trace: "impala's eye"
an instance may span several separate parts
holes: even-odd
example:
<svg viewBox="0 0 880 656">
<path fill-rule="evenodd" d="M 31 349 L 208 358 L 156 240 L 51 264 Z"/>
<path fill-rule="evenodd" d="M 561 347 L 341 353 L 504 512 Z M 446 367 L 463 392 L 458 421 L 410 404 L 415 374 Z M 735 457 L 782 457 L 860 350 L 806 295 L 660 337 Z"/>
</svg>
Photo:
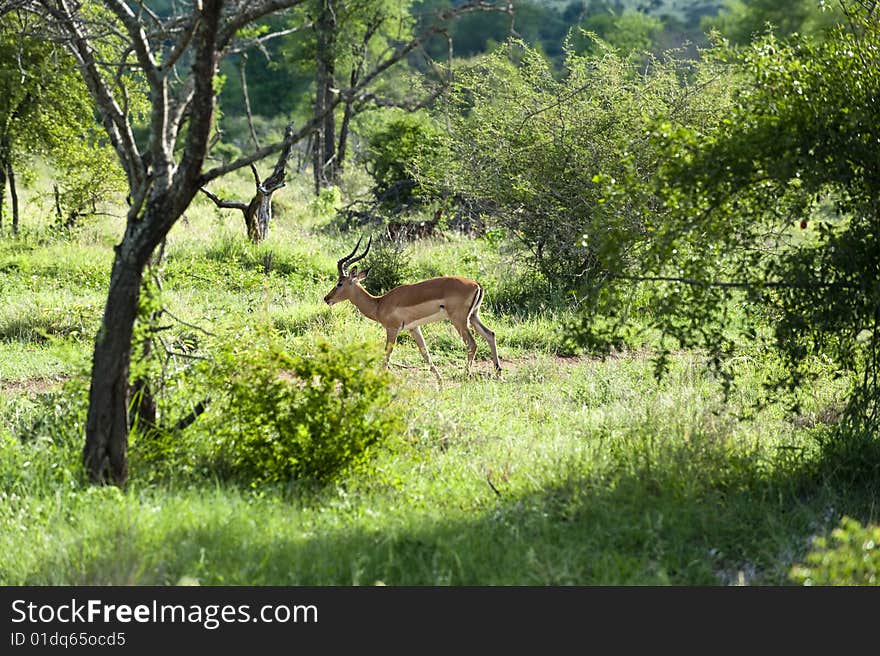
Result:
<svg viewBox="0 0 880 656">
<path fill-rule="evenodd" d="M 342 286 L 342 282 L 338 282 L 337 285 L 337 287 L 341 287 Z"/>
</svg>

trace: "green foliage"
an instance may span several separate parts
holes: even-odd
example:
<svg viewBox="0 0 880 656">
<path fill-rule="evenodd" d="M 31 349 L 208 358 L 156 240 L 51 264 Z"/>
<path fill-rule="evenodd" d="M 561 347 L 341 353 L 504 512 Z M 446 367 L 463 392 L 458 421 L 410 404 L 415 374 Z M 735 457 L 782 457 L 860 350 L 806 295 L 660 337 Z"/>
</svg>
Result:
<svg viewBox="0 0 880 656">
<path fill-rule="evenodd" d="M 501 13 L 477 12 L 464 16 L 453 25 L 450 31 L 456 54 L 466 58 L 492 51 L 509 38 L 515 36 L 544 54 L 557 66 L 566 59 L 566 39 L 574 32 L 576 40 L 581 31 L 595 33 L 615 47 L 627 52 L 635 50 L 658 51 L 661 43 L 676 46 L 686 39 L 701 40 L 703 36 L 699 30 L 699 15 L 709 7 L 718 6 L 711 0 L 686 3 L 656 1 L 647 3 L 630 0 L 570 0 L 566 2 L 551 2 L 536 0 L 512 0 L 513 17 Z M 428 43 L 427 50 L 436 59 L 444 58 L 447 45 L 445 40 L 438 37 Z M 422 4 L 435 8 L 453 6 L 452 0 L 427 0 Z M 589 40 L 579 39 L 579 45 L 590 48 Z"/>
<path fill-rule="evenodd" d="M 426 114 L 421 112 L 411 113 L 400 111 L 392 111 L 381 121 L 380 125 L 366 136 L 367 148 L 361 160 L 375 182 L 374 194 L 385 208 L 394 209 L 424 202 L 426 191 L 415 178 L 413 170 L 417 161 L 429 161 L 437 157 L 441 146 L 441 132 L 439 126 Z"/>
<path fill-rule="evenodd" d="M 741 70 L 730 110 L 721 121 L 688 127 L 672 117 L 656 122 L 651 132 L 662 155 L 644 196 L 657 200 L 644 208 L 643 227 L 649 238 L 639 257 L 641 275 L 657 283 L 647 293 L 657 327 L 680 344 L 705 346 L 717 363 L 734 348 L 732 332 L 745 336 L 753 344 L 770 343 L 787 363 L 786 373 L 775 383 L 794 391 L 815 376 L 814 359 L 829 358 L 841 376 L 853 376 L 847 423 L 856 435 L 876 425 L 880 392 L 876 376 L 880 346 L 880 292 L 874 282 L 880 269 L 878 234 L 880 183 L 875 173 L 880 151 L 878 97 L 880 90 L 880 27 L 875 19 L 865 18 L 854 31 L 839 29 L 822 42 L 801 38 L 784 43 L 769 35 L 741 51 L 720 49 L 717 58 Z M 609 193 L 630 199 L 642 179 L 642 170 L 634 167 Z M 609 308 L 630 295 L 631 287 L 622 285 L 605 299 Z M 629 251 L 630 243 L 626 234 L 618 239 L 621 258 Z"/>
<path fill-rule="evenodd" d="M 543 58 L 516 51 L 487 75 L 461 87 L 459 124 L 470 130 L 479 161 L 469 191 L 485 178 L 504 222 L 526 210 L 522 223 L 496 223 L 482 240 L 459 236 L 413 246 L 402 264 L 387 254 L 387 273 L 464 273 L 486 284 L 485 306 L 505 357 L 504 378 L 451 378 L 436 389 L 418 367 L 377 371 L 375 355 L 360 346 L 314 346 L 322 336 L 344 344 L 374 338 L 377 327 L 353 312 L 330 312 L 320 301 L 333 273 L 337 238 L 300 224 L 259 249 L 223 235 L 212 212 L 194 205 L 168 238 L 162 303 L 188 323 L 209 327 L 217 342 L 198 331 L 199 351 L 173 355 L 194 331 L 168 316 L 153 327 L 169 347 L 151 374 L 167 374 L 159 417 L 167 433 L 133 434 L 129 489 L 82 486 L 79 475 L 87 390 L 81 378 L 59 391 L 37 393 L 87 357 L 101 304 L 94 292 L 104 282 L 119 230 L 109 218 L 95 234 L 29 235 L 0 246 L 0 282 L 6 307 L 0 323 L 0 584 L 173 584 L 188 576 L 207 584 L 277 585 L 389 583 L 486 585 L 803 583 L 869 583 L 876 576 L 877 432 L 855 419 L 872 417 L 876 366 L 877 194 L 877 39 L 870 25 L 859 35 L 840 34 L 825 44 L 771 40 L 689 70 L 673 67 L 657 86 L 618 55 L 601 49 L 560 76 Z M 589 329 L 653 327 L 718 356 L 719 371 L 746 380 L 733 391 L 689 353 L 668 353 L 666 378 L 654 380 L 649 352 L 618 353 L 607 359 L 554 357 L 575 352 L 565 339 L 573 288 L 504 258 L 547 212 L 569 235 L 543 247 L 551 273 L 554 258 L 591 250 L 601 263 L 601 289 L 591 297 Z M 764 380 L 779 369 L 762 336 L 804 363 L 798 415 L 758 405 Z M 862 441 L 836 439 L 835 427 L 854 372 L 865 403 L 843 418 Z M 438 361 L 462 355 L 458 337 L 439 324 L 425 329 Z M 842 514 L 862 518 L 865 528 L 847 520 L 805 557 L 805 537 L 828 532 Z M 240 328 L 265 315 L 297 336 Z M 748 351 L 726 358 L 732 332 L 753 338 Z M 174 422 L 206 398 L 208 410 L 183 430 Z M 342 197 L 332 192 L 315 222 L 324 221 Z M 64 336 L 68 352 L 42 334 Z M 453 165 L 443 183 L 465 174 Z M 400 355 L 421 363 L 412 347 Z"/>
<path fill-rule="evenodd" d="M 89 94 L 70 55 L 51 40 L 29 36 L 39 31 L 39 19 L 27 12 L 11 11 L 0 16 L 0 165 L 28 178 L 37 157 L 51 161 L 58 173 L 56 206 L 59 222 L 73 225 L 79 216 L 93 214 L 108 194 L 124 189 L 125 181 L 111 146 L 99 136 L 100 128 L 94 118 Z M 5 181 L 0 186 L 0 221 Z M 132 103 L 136 104 L 140 99 L 132 92 Z"/>
<path fill-rule="evenodd" d="M 246 331 L 238 335 L 236 341 L 215 354 L 215 360 L 204 369 L 205 388 L 211 399 L 208 409 L 196 430 L 204 442 L 190 446 L 210 462 L 210 469 L 220 476 L 254 484 L 302 480 L 326 483 L 354 470 L 363 470 L 378 447 L 385 445 L 402 429 L 387 375 L 376 367 L 376 355 L 361 344 L 337 348 L 321 343 L 300 354 L 289 354 L 276 337 L 266 330 L 261 332 Z"/>
<path fill-rule="evenodd" d="M 188 358 L 154 350 L 168 375 L 156 390 L 163 432 L 130 436 L 130 480 L 126 488 L 84 486 L 79 477 L 88 382 L 79 376 L 70 393 L 57 391 L 57 373 L 69 376 L 72 361 L 86 363 L 92 346 L 89 328 L 63 352 L 26 341 L 0 344 L 0 582 L 4 584 L 175 584 L 184 576 L 206 585 L 450 584 L 477 585 L 714 585 L 731 583 L 788 584 L 792 563 L 803 561 L 809 535 L 828 532 L 843 513 L 876 525 L 877 483 L 865 478 L 826 477 L 813 434 L 827 430 L 846 388 L 827 374 L 809 389 L 802 413 L 794 421 L 772 406 L 749 418 L 768 361 L 758 355 L 736 359 L 746 382 L 723 402 L 718 379 L 701 368 L 696 354 L 674 353 L 666 379 L 654 380 L 648 350 L 605 358 L 559 356 L 571 311 L 564 298 L 523 263 L 509 262 L 497 233 L 478 240 L 459 235 L 409 244 L 414 276 L 461 272 L 486 285 L 482 317 L 497 334 L 505 371 L 499 380 L 489 375 L 483 342 L 474 377 L 461 376 L 462 342 L 447 323 L 425 326 L 426 341 L 446 381 L 437 387 L 411 340 L 396 350 L 387 393 L 401 426 L 368 450 L 361 467 L 339 472 L 331 484 L 315 485 L 289 476 L 271 484 L 261 463 L 235 464 L 241 450 L 236 432 L 261 438 L 256 450 L 276 466 L 274 438 L 295 414 L 287 356 L 336 361 L 313 345 L 323 338 L 337 344 L 368 342 L 379 355 L 382 329 L 349 307 L 328 309 L 320 300 L 330 287 L 336 258 L 353 247 L 351 236 L 331 235 L 320 226 L 303 227 L 296 216 L 281 216 L 282 225 L 262 247 L 253 247 L 235 227 L 222 228 L 207 204 L 193 206 L 168 239 L 163 267 L 162 305 L 191 327 L 163 314 L 156 333 L 177 354 L 193 334 L 200 342 Z M 100 318 L 100 279 L 110 263 L 119 226 L 106 216 L 97 242 L 89 230 L 0 241 L 0 280 L 11 317 L 25 321 L 84 297 L 92 303 L 81 311 L 90 323 Z M 317 417 L 333 416 L 333 389 L 317 389 L 308 401 Z M 209 396 L 206 412 L 182 431 L 173 426 Z M 301 190 L 303 214 L 310 181 L 291 177 L 291 191 Z M 275 252 L 273 270 L 263 274 L 265 248 Z M 276 334 L 243 326 L 283 324 Z M 298 377 L 328 368 L 315 364 Z M 353 345 L 331 353 L 359 351 Z"/>
<path fill-rule="evenodd" d="M 318 194 L 314 197 L 310 203 L 310 209 L 314 217 L 321 218 L 328 217 L 338 209 L 341 203 L 341 193 L 339 188 L 335 186 L 323 187 Z"/>
<path fill-rule="evenodd" d="M 772 30 L 779 38 L 795 34 L 808 35 L 820 35 L 844 20 L 839 3 L 828 0 L 790 0 L 782 4 L 776 0 L 725 0 L 722 10 L 715 16 L 703 18 L 702 25 L 706 31 L 716 30 L 732 42 L 738 44 L 748 44 L 751 40 Z"/>
<path fill-rule="evenodd" d="M 81 465 L 82 433 L 87 411 L 87 385 L 83 377 L 73 377 L 59 389 L 21 397 L 5 402 L 0 398 L 0 412 L 7 420 L 0 428 L 0 489 L 9 494 L 28 494 L 41 490 L 50 492 L 78 487 L 84 479 Z"/>
<path fill-rule="evenodd" d="M 632 9 L 626 9 L 618 15 L 612 11 L 591 12 L 571 35 L 572 47 L 578 52 L 596 51 L 602 48 L 590 35 L 595 34 L 603 41 L 625 54 L 633 53 L 638 54 L 653 51 L 663 29 L 663 21 L 657 17 Z"/>
<path fill-rule="evenodd" d="M 674 361 L 668 379 L 656 384 L 644 357 L 562 359 L 531 352 L 508 367 L 504 379 L 454 380 L 438 389 L 411 373 L 398 376 L 398 386 L 412 394 L 403 400 L 407 438 L 394 449 L 377 451 L 370 476 L 353 475 L 326 486 L 268 485 L 252 490 L 209 472 L 204 478 L 145 480 L 140 462 L 127 488 L 28 484 L 0 491 L 0 582 L 7 584 L 90 584 L 173 585 L 185 575 L 204 585 L 346 585 L 384 582 L 390 585 L 657 585 L 789 584 L 792 564 L 803 560 L 806 536 L 831 529 L 841 512 L 870 519 L 877 488 L 827 486 L 808 475 L 814 454 L 805 431 L 772 410 L 748 421 L 738 415 L 759 390 L 757 381 L 727 405 L 720 403 L 717 383 L 688 355 Z M 205 416 L 174 439 L 209 441 L 216 423 L 200 425 Z M 834 390 L 823 384 L 809 411 L 821 409 Z M 756 374 L 761 365 L 745 361 L 744 367 Z M 34 449 L 29 459 L 48 456 Z"/>
<path fill-rule="evenodd" d="M 804 585 L 828 586 L 833 585 L 880 585 L 880 526 L 864 526 L 854 519 L 845 515 L 840 522 L 839 526 L 832 531 L 830 539 L 819 537 L 814 540 L 813 548 L 807 555 L 804 563 L 792 568 L 791 579 Z"/>
<path fill-rule="evenodd" d="M 249 89 L 254 89 L 255 111 L 267 115 L 290 112 L 292 107 L 305 114 L 311 110 L 309 95 L 314 93 L 316 74 L 316 60 L 319 55 L 331 64 L 331 74 L 340 86 L 359 81 L 397 44 L 411 37 L 414 20 L 410 12 L 412 0 L 335 0 L 331 3 L 309 0 L 287 14 L 287 27 L 297 30 L 296 38 L 280 40 L 273 48 L 273 61 L 261 71 L 254 65 L 248 66 L 248 74 L 257 73 L 249 79 Z M 373 89 L 386 91 L 399 71 L 393 66 L 373 83 Z M 241 98 L 238 88 L 230 97 Z"/>
<path fill-rule="evenodd" d="M 545 56 L 521 43 L 513 43 L 459 72 L 452 99 L 455 110 L 443 160 L 445 166 L 423 167 L 421 174 L 438 186 L 482 201 L 492 215 L 487 219 L 525 247 L 531 261 L 549 282 L 580 293 L 602 285 L 610 272 L 623 273 L 630 267 L 645 236 L 641 211 L 651 199 L 640 195 L 638 186 L 618 195 L 608 195 L 606 181 L 624 178 L 627 171 L 636 171 L 641 180 L 651 179 L 660 157 L 647 129 L 657 117 L 673 114 L 686 125 L 703 123 L 724 110 L 724 72 L 710 65 L 696 67 L 674 58 L 652 61 L 647 68 L 597 42 L 598 51 L 580 55 L 569 51 L 563 78 L 558 80 Z"/>
</svg>

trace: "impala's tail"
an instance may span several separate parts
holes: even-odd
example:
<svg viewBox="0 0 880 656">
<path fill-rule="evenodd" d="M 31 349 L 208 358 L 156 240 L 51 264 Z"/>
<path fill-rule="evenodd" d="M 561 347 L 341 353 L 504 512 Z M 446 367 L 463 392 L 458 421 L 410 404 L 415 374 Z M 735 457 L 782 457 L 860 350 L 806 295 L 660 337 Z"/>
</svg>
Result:
<svg viewBox="0 0 880 656">
<path fill-rule="evenodd" d="M 472 315 L 476 312 L 480 305 L 483 299 L 484 294 L 484 290 L 481 285 L 477 285 L 477 290 L 474 297 L 467 314 L 467 323 L 470 324 Z"/>
</svg>

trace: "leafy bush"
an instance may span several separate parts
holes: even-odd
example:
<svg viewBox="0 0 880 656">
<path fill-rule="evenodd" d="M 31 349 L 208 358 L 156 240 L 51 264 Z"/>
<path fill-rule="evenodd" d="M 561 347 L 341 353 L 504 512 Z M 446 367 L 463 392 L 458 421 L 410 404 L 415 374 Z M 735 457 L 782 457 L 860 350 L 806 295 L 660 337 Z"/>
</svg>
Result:
<svg viewBox="0 0 880 656">
<path fill-rule="evenodd" d="M 830 540 L 822 537 L 815 539 L 813 550 L 807 555 L 805 564 L 797 565 L 792 569 L 791 576 L 794 580 L 804 585 L 880 585 L 880 526 L 863 526 L 857 521 L 849 517 L 844 517 L 837 528 L 832 531 Z"/>
<path fill-rule="evenodd" d="M 386 208 L 396 208 L 424 202 L 425 191 L 413 175 L 413 168 L 417 160 L 425 160 L 440 151 L 440 130 L 431 118 L 422 113 L 396 113 L 384 125 L 369 135 L 367 152 L 363 157 L 364 163 L 375 182 L 374 193 Z"/>
<path fill-rule="evenodd" d="M 191 443 L 190 461 L 201 459 L 201 466 L 222 477 L 257 483 L 286 482 L 292 479 L 304 479 L 323 483 L 334 480 L 344 473 L 363 468 L 375 448 L 400 432 L 401 425 L 387 374 L 376 366 L 375 356 L 362 344 L 338 348 L 320 343 L 309 352 L 295 355 L 286 352 L 275 335 L 266 330 L 262 334 L 239 336 L 239 343 L 222 351 L 206 370 L 206 381 L 213 397 L 196 433 L 198 443 Z"/>
<path fill-rule="evenodd" d="M 429 162 L 419 162 L 419 173 L 427 180 L 486 209 L 488 226 L 502 230 L 542 275 L 554 284 L 579 293 L 602 286 L 610 274 L 627 275 L 639 271 L 638 253 L 648 236 L 643 229 L 641 211 L 653 201 L 648 194 L 638 194 L 635 184 L 629 194 L 608 195 L 603 181 L 621 179 L 629 164 L 644 179 L 650 179 L 658 164 L 656 146 L 650 139 L 649 128 L 654 118 L 673 115 L 686 126 L 711 121 L 725 104 L 724 72 L 707 64 L 664 58 L 645 66 L 598 43 L 596 51 L 581 55 L 569 51 L 564 63 L 564 75 L 558 76 L 542 53 L 520 42 L 511 42 L 496 52 L 468 63 L 457 75 L 451 93 L 451 128 L 439 155 Z"/>
<path fill-rule="evenodd" d="M 880 177 L 874 174 L 880 150 L 876 132 L 880 86 L 880 24 L 866 5 L 850 2 L 850 27 L 835 29 L 821 42 L 801 37 L 783 41 L 770 34 L 741 49 L 720 48 L 704 58 L 736 70 L 729 107 L 720 121 L 687 124 L 671 114 L 650 127 L 658 154 L 654 175 L 644 179 L 642 166 L 617 176 L 607 196 L 654 198 L 654 206 L 644 206 L 641 222 L 647 236 L 638 255 L 640 268 L 627 274 L 653 284 L 643 286 L 655 328 L 674 339 L 675 347 L 704 347 L 714 363 L 721 363 L 738 347 L 737 340 L 774 350 L 786 367 L 771 384 L 782 391 L 795 392 L 816 380 L 816 359 L 833 363 L 839 375 L 852 378 L 844 427 L 858 447 L 875 448 L 862 435 L 876 436 L 880 415 L 880 295 L 876 282 L 879 265 Z M 631 280 L 625 279 L 600 299 L 609 315 L 631 292 Z M 608 262 L 622 259 L 632 252 L 628 240 L 607 239 Z M 640 193 L 640 178 L 648 185 Z"/>
<path fill-rule="evenodd" d="M 412 273 L 411 258 L 405 244 L 398 240 L 380 239 L 372 248 L 369 261 L 369 275 L 364 281 L 364 286 L 370 293 L 377 294 L 385 293 L 407 281 Z"/>
</svg>

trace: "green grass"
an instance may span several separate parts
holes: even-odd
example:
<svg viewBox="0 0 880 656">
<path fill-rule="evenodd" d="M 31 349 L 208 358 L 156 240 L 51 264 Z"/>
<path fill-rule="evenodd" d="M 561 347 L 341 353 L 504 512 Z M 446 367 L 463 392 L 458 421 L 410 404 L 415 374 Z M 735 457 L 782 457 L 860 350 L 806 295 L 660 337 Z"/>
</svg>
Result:
<svg viewBox="0 0 880 656">
<path fill-rule="evenodd" d="M 488 290 L 481 317 L 497 334 L 504 374 L 492 377 L 487 346 L 480 340 L 475 376 L 463 375 L 465 348 L 450 326 L 436 323 L 423 329 L 429 348 L 445 379 L 437 385 L 408 335 L 400 339 L 391 368 L 405 428 L 377 452 L 372 468 L 320 488 L 292 480 L 287 485 L 254 486 L 222 478 L 218 472 L 167 471 L 156 477 L 133 441 L 131 481 L 125 490 L 87 486 L 79 466 L 87 389 L 86 368 L 103 302 L 102 289 L 119 225 L 108 219 L 72 235 L 53 237 L 47 226 L 0 242 L 0 458 L 0 585 L 174 584 L 186 577 L 204 584 L 289 585 L 421 585 L 792 584 L 792 566 L 804 561 L 814 536 L 828 536 L 843 515 L 877 523 L 877 487 L 829 475 L 819 438 L 828 433 L 845 392 L 844 381 L 825 380 L 801 393 L 799 415 L 788 415 L 780 405 L 759 406 L 761 382 L 772 363 L 754 355 L 736 359 L 741 384 L 728 398 L 694 353 L 677 353 L 667 377 L 656 381 L 648 347 L 601 360 L 569 349 L 564 327 L 576 311 L 535 284 L 530 275 L 491 244 L 452 235 L 411 246 L 412 275 L 447 273 L 476 277 Z M 290 349 L 307 350 L 321 338 L 333 344 L 367 343 L 381 355 L 385 332 L 346 304 L 327 308 L 321 299 L 335 281 L 335 259 L 352 247 L 353 235 L 324 231 L 325 219 L 314 215 L 293 184 L 267 243 L 248 245 L 239 218 L 198 201 L 170 234 L 161 270 L 167 343 L 203 345 L 244 325 L 268 324 Z M 188 389 L 163 390 L 162 403 L 186 397 Z M 169 372 L 186 368 L 188 361 L 168 357 Z M 195 423 L 191 439 L 210 439 Z"/>
<path fill-rule="evenodd" d="M 832 528 L 829 508 L 852 507 L 853 499 L 817 481 L 805 459 L 792 460 L 786 454 L 811 452 L 812 442 L 773 408 L 748 423 L 739 420 L 718 400 L 717 385 L 690 362 L 682 361 L 667 380 L 656 384 L 644 359 L 560 361 L 549 356 L 537 356 L 498 379 L 454 377 L 436 391 L 426 375 L 410 373 L 399 382 L 410 395 L 406 434 L 380 455 L 373 473 L 320 491 L 292 487 L 249 490 L 218 482 L 178 481 L 152 485 L 136 476 L 127 490 L 85 488 L 77 480 L 53 474 L 51 464 L 18 485 L 8 482 L 0 535 L 0 582 L 20 584 L 173 584 L 185 576 L 206 584 L 441 584 L 716 584 L 736 581 L 741 571 L 749 583 L 782 583 L 812 534 Z M 36 454 L 34 446 L 6 444 L 6 471 Z M 9 451 L 31 448 L 13 463 Z"/>
</svg>

